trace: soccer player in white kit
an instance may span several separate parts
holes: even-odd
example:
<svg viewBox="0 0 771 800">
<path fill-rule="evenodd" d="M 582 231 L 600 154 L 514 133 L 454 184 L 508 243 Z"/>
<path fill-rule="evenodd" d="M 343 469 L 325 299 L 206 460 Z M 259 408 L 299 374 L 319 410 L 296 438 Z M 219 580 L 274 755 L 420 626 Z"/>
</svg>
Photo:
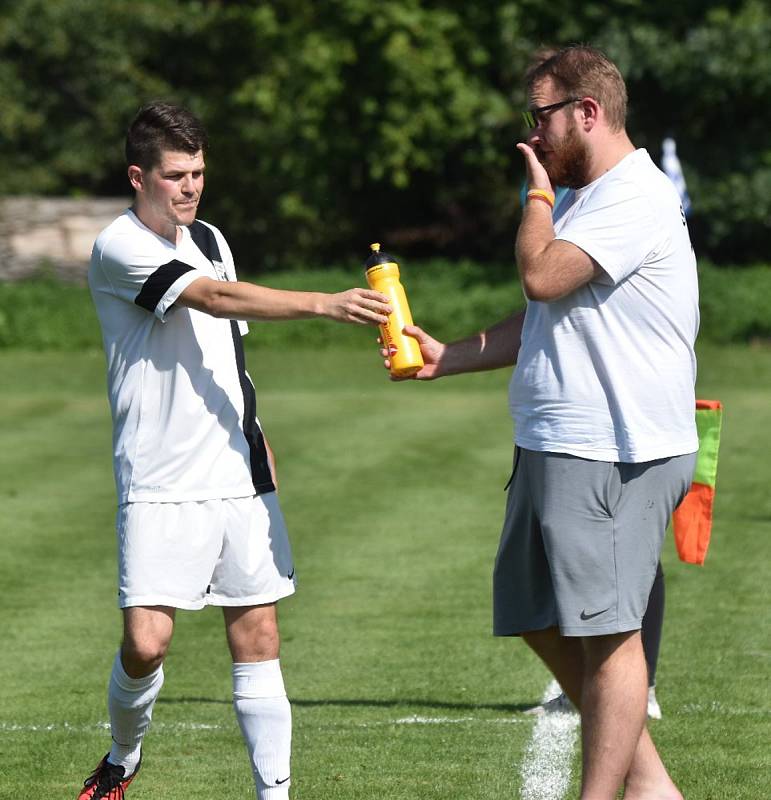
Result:
<svg viewBox="0 0 771 800">
<path fill-rule="evenodd" d="M 321 316 L 336 321 L 377 325 L 385 322 L 390 311 L 385 295 L 363 288 L 334 294 L 275 290 L 237 280 L 231 251 L 219 230 L 195 218 L 203 187 L 207 136 L 199 120 L 184 108 L 156 102 L 141 109 L 129 127 L 126 142 L 128 177 L 135 194 L 134 204 L 100 233 L 93 249 L 88 281 L 101 325 L 107 361 L 108 390 L 113 422 L 113 454 L 118 503 L 119 604 L 123 612 L 123 640 L 114 662 L 107 692 L 113 745 L 84 784 L 78 800 L 119 800 L 139 770 L 142 744 L 163 679 L 163 663 L 173 632 L 176 610 L 221 605 L 233 664 L 233 703 L 248 752 L 259 800 L 289 798 L 291 714 L 280 667 L 276 602 L 295 591 L 295 568 L 276 492 L 273 458 L 257 418 L 254 387 L 245 369 L 241 338 L 248 330 L 246 320 L 285 320 Z"/>
</svg>

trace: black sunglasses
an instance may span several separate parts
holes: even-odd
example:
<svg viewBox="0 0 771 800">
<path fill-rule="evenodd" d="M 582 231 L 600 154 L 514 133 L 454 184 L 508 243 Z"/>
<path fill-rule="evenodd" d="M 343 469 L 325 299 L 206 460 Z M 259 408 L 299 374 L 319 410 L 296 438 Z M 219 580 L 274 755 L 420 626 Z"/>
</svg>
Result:
<svg viewBox="0 0 771 800">
<path fill-rule="evenodd" d="M 522 116 L 526 126 L 529 128 L 535 128 L 539 124 L 538 119 L 538 115 L 549 111 L 555 111 L 573 102 L 579 102 L 582 98 L 576 97 L 572 97 L 556 103 L 535 108 L 528 109 L 522 112 Z"/>
</svg>

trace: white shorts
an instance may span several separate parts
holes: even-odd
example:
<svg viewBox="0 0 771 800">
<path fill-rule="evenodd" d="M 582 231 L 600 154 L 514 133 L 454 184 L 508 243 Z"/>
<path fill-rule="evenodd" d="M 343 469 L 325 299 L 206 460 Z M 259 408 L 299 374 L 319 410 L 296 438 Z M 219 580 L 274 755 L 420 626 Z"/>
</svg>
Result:
<svg viewBox="0 0 771 800">
<path fill-rule="evenodd" d="M 250 497 L 175 503 L 136 502 L 120 506 L 117 515 L 119 582 L 119 607 L 160 605 L 193 610 L 209 605 L 222 606 L 248 606 L 272 603 L 295 592 L 295 580 L 293 560 L 285 524 L 276 492 Z"/>
</svg>

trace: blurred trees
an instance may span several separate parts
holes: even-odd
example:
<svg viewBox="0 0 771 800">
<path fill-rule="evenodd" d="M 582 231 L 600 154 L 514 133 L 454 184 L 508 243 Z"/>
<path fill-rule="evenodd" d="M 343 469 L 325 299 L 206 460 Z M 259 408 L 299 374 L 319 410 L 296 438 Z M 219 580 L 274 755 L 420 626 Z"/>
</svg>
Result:
<svg viewBox="0 0 771 800">
<path fill-rule="evenodd" d="M 768 133 L 771 72 L 771 12 L 762 0 L 682 0 L 677 4 L 648 0 L 458 3 L 447 0 L 277 0 L 273 2 L 169 0 L 6 0 L 0 12 L 0 193 L 72 193 L 129 194 L 121 152 L 125 127 L 140 104 L 159 97 L 187 104 L 207 122 L 212 143 L 202 215 L 224 229 L 244 260 L 264 268 L 363 255 L 369 242 L 380 238 L 399 254 L 510 258 L 524 168 L 513 144 L 522 135 L 518 112 L 525 100 L 520 78 L 533 48 L 582 41 L 600 46 L 618 63 L 629 84 L 631 139 L 659 161 L 662 138 L 675 135 L 694 206 L 690 224 L 698 253 L 729 264 L 766 258 L 771 208 L 771 146 Z"/>
</svg>

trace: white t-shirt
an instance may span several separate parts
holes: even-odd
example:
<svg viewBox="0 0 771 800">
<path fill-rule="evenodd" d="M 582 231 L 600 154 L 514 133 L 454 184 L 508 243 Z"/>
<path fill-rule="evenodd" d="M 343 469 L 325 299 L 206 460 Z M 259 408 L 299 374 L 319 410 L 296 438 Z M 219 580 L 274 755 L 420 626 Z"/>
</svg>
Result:
<svg viewBox="0 0 771 800">
<path fill-rule="evenodd" d="M 604 275 L 554 302 L 528 302 L 518 361 L 510 383 L 509 398 L 517 444 L 527 449 L 566 453 L 593 460 L 643 462 L 697 451 L 694 389 L 696 370 L 694 344 L 699 322 L 696 262 L 677 193 L 669 179 L 656 167 L 644 149 L 634 151 L 596 181 L 568 195 L 557 209 L 554 222 L 556 238 L 571 242 L 591 256 L 604 269 Z"/>
<path fill-rule="evenodd" d="M 247 331 L 246 323 L 217 318 L 174 303 L 185 288 L 202 275 L 217 280 L 236 280 L 233 259 L 225 239 L 217 229 L 200 222 L 198 231 L 213 231 L 223 262 L 212 263 L 194 242 L 189 228 L 182 228 L 182 239 L 176 246 L 148 229 L 129 209 L 99 234 L 92 252 L 88 281 L 101 325 L 107 364 L 108 391 L 113 421 L 113 453 L 118 502 L 177 502 L 248 496 L 274 489 L 266 466 L 255 453 L 263 438 L 253 414 L 245 418 L 244 408 L 253 408 L 253 388 L 243 366 L 241 335 Z"/>
</svg>

